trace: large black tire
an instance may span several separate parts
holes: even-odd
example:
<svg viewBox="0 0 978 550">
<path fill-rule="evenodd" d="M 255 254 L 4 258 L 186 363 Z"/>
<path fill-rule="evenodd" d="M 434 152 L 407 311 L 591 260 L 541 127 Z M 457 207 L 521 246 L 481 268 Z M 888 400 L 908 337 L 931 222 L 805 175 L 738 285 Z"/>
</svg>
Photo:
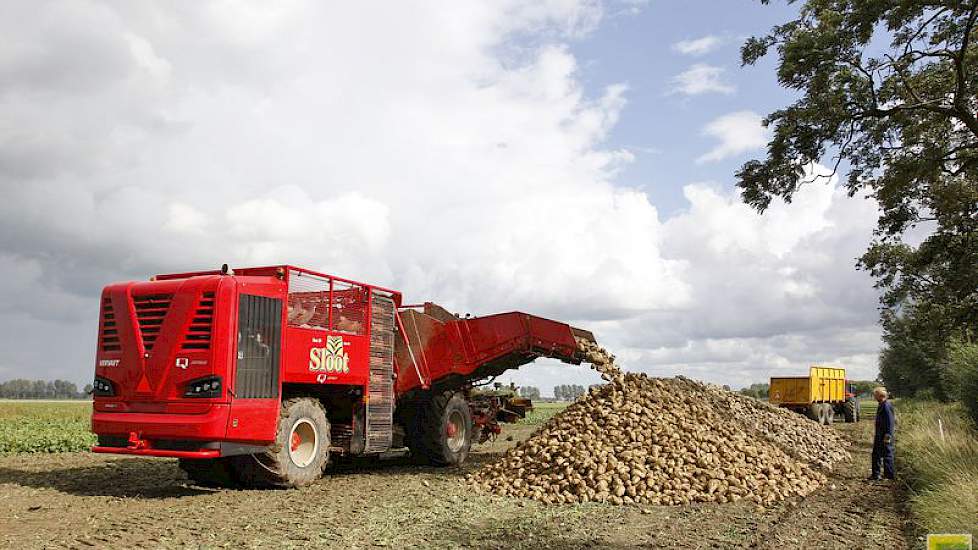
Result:
<svg viewBox="0 0 978 550">
<path fill-rule="evenodd" d="M 822 417 L 822 409 L 821 405 L 817 403 L 814 403 L 809 406 L 806 416 L 810 419 L 820 424 L 823 424 Z"/>
<path fill-rule="evenodd" d="M 853 423 L 858 421 L 858 403 L 853 399 L 847 399 L 843 406 L 844 418 L 846 423 Z"/>
<path fill-rule="evenodd" d="M 249 487 L 274 487 L 278 488 L 299 487 L 311 484 L 320 478 L 328 461 L 330 442 L 330 426 L 320 400 L 312 398 L 293 398 L 282 403 L 275 443 L 262 453 L 233 457 L 234 468 L 242 484 Z"/>
<path fill-rule="evenodd" d="M 215 459 L 179 459 L 178 464 L 192 483 L 205 487 L 234 487 L 239 483 L 235 472 L 232 467 L 231 458 L 217 458 Z"/>
<path fill-rule="evenodd" d="M 447 391 L 432 395 L 414 405 L 411 426 L 407 439 L 413 457 L 420 462 L 436 466 L 458 466 L 464 462 L 470 450 L 473 438 L 473 428 L 471 410 L 462 393 Z"/>
</svg>

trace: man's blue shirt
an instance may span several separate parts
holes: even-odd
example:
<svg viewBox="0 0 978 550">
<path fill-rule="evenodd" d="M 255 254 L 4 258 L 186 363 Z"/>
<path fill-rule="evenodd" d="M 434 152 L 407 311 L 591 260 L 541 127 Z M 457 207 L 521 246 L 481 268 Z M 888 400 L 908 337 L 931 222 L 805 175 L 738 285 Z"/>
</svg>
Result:
<svg viewBox="0 0 978 550">
<path fill-rule="evenodd" d="M 889 399 L 882 401 L 878 406 L 875 423 L 875 438 L 880 441 L 887 435 L 893 437 L 895 428 L 895 416 L 892 404 Z"/>
</svg>

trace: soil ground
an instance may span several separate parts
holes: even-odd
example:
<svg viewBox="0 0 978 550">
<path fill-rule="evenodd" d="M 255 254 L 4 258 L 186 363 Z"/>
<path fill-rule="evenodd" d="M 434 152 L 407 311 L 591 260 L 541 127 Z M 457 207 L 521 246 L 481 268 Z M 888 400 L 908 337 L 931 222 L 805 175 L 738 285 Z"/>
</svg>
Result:
<svg viewBox="0 0 978 550">
<path fill-rule="evenodd" d="M 299 547 L 548 548 L 876 548 L 903 549 L 919 545 L 901 506 L 903 498 L 899 485 L 865 483 L 872 423 L 835 424 L 853 439 L 853 462 L 838 466 L 828 485 L 805 499 L 762 509 L 743 504 L 672 507 L 619 507 L 608 505 L 545 506 L 534 502 L 474 494 L 464 483 L 464 475 L 500 453 L 514 442 L 502 440 L 478 448 L 463 469 L 438 469 L 415 466 L 404 459 L 337 464 L 320 482 L 298 491 L 207 490 L 190 485 L 172 459 L 139 459 L 81 453 L 0 456 L 0 548 L 179 547 Z M 517 440 L 527 436 L 535 426 L 516 426 L 505 432 Z"/>
</svg>

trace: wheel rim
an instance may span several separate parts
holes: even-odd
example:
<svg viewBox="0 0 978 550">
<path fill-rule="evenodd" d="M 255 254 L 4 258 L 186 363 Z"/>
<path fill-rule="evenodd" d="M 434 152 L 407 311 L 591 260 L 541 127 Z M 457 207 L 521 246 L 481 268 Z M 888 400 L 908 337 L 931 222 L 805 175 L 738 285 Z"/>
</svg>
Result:
<svg viewBox="0 0 978 550">
<path fill-rule="evenodd" d="M 453 452 L 457 452 L 462 449 L 465 441 L 466 433 L 466 428 L 463 415 L 458 411 L 453 411 L 449 416 L 447 420 L 445 429 L 448 448 Z"/>
<path fill-rule="evenodd" d="M 292 426 L 289 439 L 289 455 L 290 459 L 296 466 L 301 468 L 309 465 L 313 462 L 319 451 L 319 440 L 318 433 L 312 422 L 307 419 L 301 419 Z"/>
</svg>

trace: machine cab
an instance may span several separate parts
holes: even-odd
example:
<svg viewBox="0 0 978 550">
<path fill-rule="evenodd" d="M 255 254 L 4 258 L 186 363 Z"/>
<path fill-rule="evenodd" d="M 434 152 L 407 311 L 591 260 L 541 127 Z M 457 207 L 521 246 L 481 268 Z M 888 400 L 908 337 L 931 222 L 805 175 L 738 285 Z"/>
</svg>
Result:
<svg viewBox="0 0 978 550">
<path fill-rule="evenodd" d="M 265 273 L 231 276 L 227 272 L 163 275 L 144 282 L 128 282 L 109 285 L 103 290 L 96 355 L 92 429 L 106 447 L 133 446 L 133 441 L 141 441 L 144 448 L 193 447 L 193 442 L 226 440 L 229 435 L 237 441 L 257 443 L 267 441 L 274 430 L 267 408 L 277 411 L 280 389 L 285 283 L 274 270 Z"/>
<path fill-rule="evenodd" d="M 205 458 L 250 450 L 274 442 L 283 392 L 299 389 L 341 404 L 331 410 L 340 424 L 350 423 L 352 432 L 357 407 L 369 392 L 372 399 L 367 411 L 376 417 L 389 418 L 393 407 L 393 318 L 400 295 L 391 291 L 288 266 L 158 275 L 149 281 L 119 283 L 107 286 L 102 294 L 95 372 L 92 430 L 99 436 L 98 452 L 112 452 Z M 390 446 L 390 419 L 381 437 L 366 437 L 366 449 L 380 450 Z"/>
</svg>

